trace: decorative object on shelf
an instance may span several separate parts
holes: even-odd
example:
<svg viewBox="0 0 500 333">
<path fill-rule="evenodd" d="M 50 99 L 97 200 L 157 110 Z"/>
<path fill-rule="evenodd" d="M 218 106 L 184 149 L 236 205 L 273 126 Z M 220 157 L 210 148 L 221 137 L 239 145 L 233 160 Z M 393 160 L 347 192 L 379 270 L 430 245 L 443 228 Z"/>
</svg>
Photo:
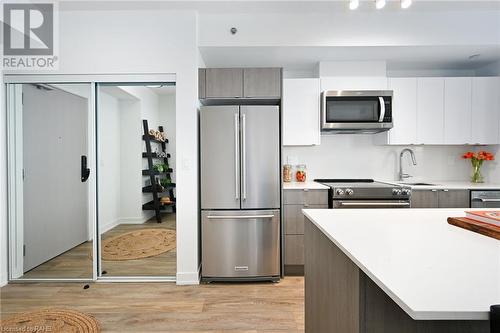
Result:
<svg viewBox="0 0 500 333">
<path fill-rule="evenodd" d="M 161 142 L 165 142 L 166 141 L 166 137 L 164 132 L 151 129 L 150 131 L 149 129 L 149 135 L 153 136 L 155 139 Z"/>
<path fill-rule="evenodd" d="M 471 178 L 471 182 L 476 183 L 483 183 L 484 179 L 481 173 L 481 167 L 484 161 L 490 161 L 494 160 L 494 156 L 492 153 L 484 151 L 480 151 L 477 153 L 470 151 L 461 156 L 464 159 L 470 159 L 473 169 L 473 173 Z"/>
<path fill-rule="evenodd" d="M 150 193 L 153 197 L 152 201 L 142 204 L 142 210 L 151 210 L 155 211 L 155 216 L 158 223 L 161 223 L 161 212 L 176 212 L 176 205 L 174 193 L 175 184 L 172 182 L 171 175 L 173 169 L 169 167 L 169 162 L 170 154 L 166 153 L 166 145 L 168 142 L 163 131 L 163 127 L 159 126 L 159 131 L 151 130 L 150 131 L 147 120 L 143 120 L 143 127 L 144 131 L 143 140 L 145 141 L 146 151 L 142 153 L 142 157 L 147 159 L 148 163 L 148 168 L 142 171 L 142 175 L 149 177 L 149 183 L 142 187 L 142 193 Z M 169 202 L 161 198 L 164 193 L 168 193 Z M 161 160 L 157 163 L 153 162 L 156 158 Z M 154 151 L 151 145 L 156 144 Z"/>
<path fill-rule="evenodd" d="M 307 177 L 306 178 L 307 170 L 306 165 L 302 164 L 298 165 L 297 165 L 296 169 L 295 176 L 297 182 L 305 182 Z"/>
<path fill-rule="evenodd" d="M 158 163 L 160 164 L 156 164 L 153 166 L 154 170 L 155 170 L 161 173 L 164 172 L 166 172 L 169 168 L 169 166 L 168 165 L 163 163 Z"/>
</svg>

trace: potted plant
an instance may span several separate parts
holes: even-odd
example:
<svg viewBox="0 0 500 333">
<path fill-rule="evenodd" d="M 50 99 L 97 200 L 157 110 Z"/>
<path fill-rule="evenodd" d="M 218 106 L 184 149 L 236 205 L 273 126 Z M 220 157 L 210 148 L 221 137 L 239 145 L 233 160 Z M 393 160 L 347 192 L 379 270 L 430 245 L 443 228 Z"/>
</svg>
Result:
<svg viewBox="0 0 500 333">
<path fill-rule="evenodd" d="M 461 156 L 464 159 L 470 159 L 473 169 L 473 173 L 471 178 L 471 182 L 476 183 L 480 183 L 485 182 L 481 173 L 481 167 L 484 161 L 490 161 L 494 160 L 494 156 L 492 153 L 485 151 L 480 151 L 476 153 L 470 151 Z"/>
</svg>

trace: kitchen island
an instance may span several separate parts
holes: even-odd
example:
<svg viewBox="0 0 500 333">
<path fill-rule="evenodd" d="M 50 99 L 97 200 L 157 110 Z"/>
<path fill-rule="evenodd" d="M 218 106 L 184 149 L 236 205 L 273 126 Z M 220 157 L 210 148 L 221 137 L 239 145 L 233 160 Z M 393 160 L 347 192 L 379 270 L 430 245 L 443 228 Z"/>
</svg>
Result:
<svg viewBox="0 0 500 333">
<path fill-rule="evenodd" d="M 488 319 L 491 305 L 500 304 L 500 241 L 447 224 L 447 216 L 465 216 L 464 209 L 419 209 L 309 210 L 305 209 L 305 292 L 306 298 L 305 319 L 306 333 L 321 332 L 336 332 L 393 333 L 408 332 L 415 333 L 454 332 L 459 333 L 490 332 Z"/>
</svg>

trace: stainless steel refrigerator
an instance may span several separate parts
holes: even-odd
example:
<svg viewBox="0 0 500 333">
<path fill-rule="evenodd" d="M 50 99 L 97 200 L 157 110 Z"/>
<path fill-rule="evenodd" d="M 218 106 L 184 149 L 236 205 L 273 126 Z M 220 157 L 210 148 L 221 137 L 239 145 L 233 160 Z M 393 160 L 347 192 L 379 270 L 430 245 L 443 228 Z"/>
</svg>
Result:
<svg viewBox="0 0 500 333">
<path fill-rule="evenodd" d="M 205 106 L 200 109 L 200 136 L 201 154 L 200 158 L 201 178 L 201 201 L 202 277 L 204 281 L 229 280 L 278 280 L 280 275 L 280 123 L 279 106 Z"/>
</svg>

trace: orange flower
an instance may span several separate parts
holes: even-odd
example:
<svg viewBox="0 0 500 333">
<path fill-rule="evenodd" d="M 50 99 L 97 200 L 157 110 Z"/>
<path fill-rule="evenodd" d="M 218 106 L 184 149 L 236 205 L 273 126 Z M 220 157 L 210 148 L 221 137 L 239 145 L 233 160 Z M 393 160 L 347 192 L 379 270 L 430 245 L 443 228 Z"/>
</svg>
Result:
<svg viewBox="0 0 500 333">
<path fill-rule="evenodd" d="M 462 157 L 464 159 L 471 159 L 475 157 L 475 154 L 474 153 L 469 151 L 470 152 L 465 153 Z"/>
<path fill-rule="evenodd" d="M 467 152 L 463 155 L 462 156 L 463 159 L 469 159 L 481 161 L 486 160 L 491 161 L 495 159 L 493 154 L 489 152 L 485 151 L 480 151 L 477 153 L 475 153 L 470 151 L 468 152 Z"/>
</svg>

